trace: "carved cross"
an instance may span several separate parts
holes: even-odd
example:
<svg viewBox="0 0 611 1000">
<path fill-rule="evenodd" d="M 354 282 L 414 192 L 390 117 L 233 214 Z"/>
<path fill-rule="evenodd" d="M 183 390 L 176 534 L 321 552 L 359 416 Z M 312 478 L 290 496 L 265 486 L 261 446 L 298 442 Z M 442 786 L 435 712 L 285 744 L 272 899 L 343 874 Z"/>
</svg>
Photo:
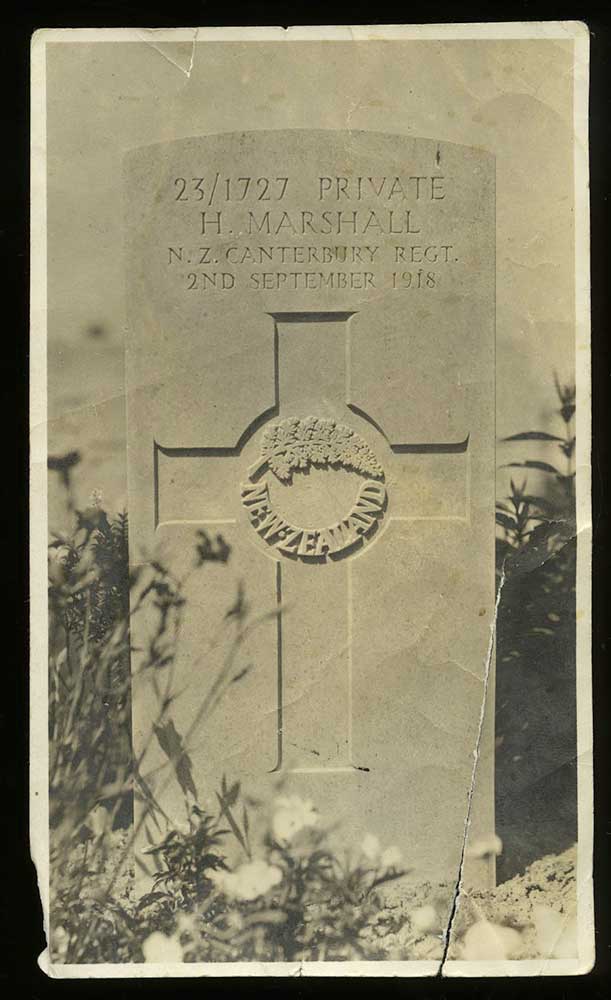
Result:
<svg viewBox="0 0 611 1000">
<path fill-rule="evenodd" d="M 277 623 L 278 718 L 276 759 L 271 769 L 310 772 L 353 771 L 361 765 L 352 755 L 353 560 L 366 555 L 368 546 L 382 544 L 389 524 L 400 521 L 467 519 L 466 505 L 452 514 L 416 516 L 410 512 L 401 457 L 413 453 L 468 453 L 468 442 L 427 444 L 389 441 L 383 430 L 367 413 L 350 400 L 350 312 L 270 313 L 274 323 L 275 399 L 273 405 L 247 427 L 234 447 L 178 449 L 155 444 L 155 470 L 160 459 L 187 458 L 204 459 L 203 471 L 218 483 L 213 502 L 199 519 L 188 521 L 206 528 L 240 524 L 261 553 L 262 574 L 266 558 L 272 560 L 278 615 Z M 159 478 L 156 471 L 156 526 L 172 523 L 160 516 Z M 228 517 L 238 497 L 241 515 Z M 465 454 L 465 483 L 468 490 L 468 458 Z"/>
</svg>

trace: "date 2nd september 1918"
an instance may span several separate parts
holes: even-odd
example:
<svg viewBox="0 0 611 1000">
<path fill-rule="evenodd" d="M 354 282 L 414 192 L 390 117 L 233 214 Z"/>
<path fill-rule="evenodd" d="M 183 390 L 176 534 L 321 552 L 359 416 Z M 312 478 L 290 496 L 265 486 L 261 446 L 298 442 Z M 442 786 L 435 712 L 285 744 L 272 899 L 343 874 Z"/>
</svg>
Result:
<svg viewBox="0 0 611 1000">
<path fill-rule="evenodd" d="M 265 290 L 276 291 L 282 290 L 297 291 L 328 289 L 341 290 L 365 290 L 378 287 L 384 287 L 396 290 L 431 290 L 437 288 L 441 276 L 438 272 L 420 270 L 393 272 L 384 276 L 367 271 L 363 272 L 316 272 L 302 271 L 252 272 L 246 278 L 246 287 L 261 291 Z M 223 271 L 203 271 L 187 273 L 185 288 L 190 291 L 228 291 L 234 289 L 237 284 L 235 273 Z"/>
</svg>

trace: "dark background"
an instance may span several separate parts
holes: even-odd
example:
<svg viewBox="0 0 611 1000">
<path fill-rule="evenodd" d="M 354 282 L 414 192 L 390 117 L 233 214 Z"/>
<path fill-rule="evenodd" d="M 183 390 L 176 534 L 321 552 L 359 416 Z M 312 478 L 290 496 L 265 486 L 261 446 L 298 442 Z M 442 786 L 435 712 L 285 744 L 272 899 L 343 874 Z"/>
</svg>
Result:
<svg viewBox="0 0 611 1000">
<path fill-rule="evenodd" d="M 597 926 L 597 966 L 585 980 L 442 982 L 383 982 L 390 993 L 407 988 L 420 996 L 466 993 L 493 997 L 530 990 L 564 996 L 586 989 L 601 997 L 609 970 L 609 750 L 609 710 L 608 649 L 611 642 L 607 592 L 610 544 L 608 514 L 610 452 L 607 425 L 611 370 L 608 318 L 609 257 L 607 248 L 609 179 L 609 17 L 601 5 L 521 2 L 510 4 L 434 4 L 410 6 L 283 4 L 184 5 L 91 3 L 71 4 L 10 4 L 4 8 L 0 47 L 4 76 L 2 118 L 3 209 L 0 230 L 4 300 L 15 307 L 4 311 L 5 323 L 0 348 L 1 393 L 4 413 L 4 446 L 17 444 L 3 474 L 0 487 L 6 507 L 2 523 L 3 584 L 6 595 L 2 666 L 5 680 L 0 699 L 0 724 L 7 746 L 0 760 L 0 830 L 5 838 L 0 860 L 0 940 L 4 945 L 0 978 L 19 986 L 19 995 L 37 997 L 58 991 L 80 996 L 84 992 L 129 994 L 201 988 L 201 983 L 125 982 L 51 982 L 36 968 L 36 958 L 44 946 L 38 891 L 28 849 L 27 704 L 27 652 L 21 637 L 27 633 L 27 556 L 23 542 L 27 537 L 27 392 L 28 282 L 29 37 L 38 27 L 211 25 L 440 22 L 447 21 L 585 19 L 591 30 L 591 119 L 593 391 L 594 585 L 594 643 L 595 780 L 597 809 L 595 879 Z M 550 820 L 554 811 L 560 815 L 574 785 L 574 761 L 568 751 L 571 737 L 559 715 L 557 728 L 559 747 L 556 772 L 538 776 L 527 767 L 503 780 L 504 798 L 498 803 L 500 824 L 514 829 L 512 854 L 528 854 L 528 845 L 536 840 L 538 855 L 562 850 L 572 842 L 574 817 L 568 809 L 565 823 Z M 248 994 L 264 988 L 280 995 L 290 987 L 300 995 L 324 987 L 326 980 L 226 982 L 211 979 L 203 988 L 214 993 L 226 988 Z M 529 712 L 540 718 L 537 706 L 546 706 L 548 732 L 553 732 L 554 704 L 546 699 L 548 679 L 540 675 L 529 700 Z M 559 649 L 560 665 L 570 663 L 570 648 Z M 511 682 L 525 695 L 518 676 Z M 368 986 L 349 982 L 350 989 Z"/>
</svg>

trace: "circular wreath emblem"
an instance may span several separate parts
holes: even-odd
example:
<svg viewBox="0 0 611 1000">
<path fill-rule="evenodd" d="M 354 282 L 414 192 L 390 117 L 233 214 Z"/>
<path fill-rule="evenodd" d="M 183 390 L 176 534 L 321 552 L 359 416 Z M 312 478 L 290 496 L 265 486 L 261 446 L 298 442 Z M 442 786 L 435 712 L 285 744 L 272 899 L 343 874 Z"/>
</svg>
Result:
<svg viewBox="0 0 611 1000">
<path fill-rule="evenodd" d="M 309 416 L 303 419 L 291 417 L 268 427 L 263 434 L 260 460 L 248 470 L 251 477 L 256 475 L 266 463 L 278 479 L 286 483 L 291 483 L 293 472 L 298 469 L 305 469 L 309 466 L 342 466 L 374 479 L 383 479 L 383 469 L 367 443 L 351 428 L 332 419 Z"/>
<path fill-rule="evenodd" d="M 375 531 L 386 505 L 386 489 L 380 481 L 384 476 L 383 469 L 367 442 L 349 427 L 332 419 L 309 416 L 303 419 L 291 417 L 269 426 L 263 434 L 260 457 L 248 470 L 250 482 L 241 484 L 241 498 L 252 525 L 260 536 L 272 547 L 287 555 L 307 560 L 322 561 L 363 544 L 364 539 Z M 319 467 L 342 467 L 357 472 L 366 478 L 350 511 L 337 523 L 317 529 L 307 529 L 290 523 L 273 509 L 267 481 L 253 482 L 267 466 L 281 482 L 291 484 L 294 471 L 307 469 L 311 465 Z"/>
</svg>

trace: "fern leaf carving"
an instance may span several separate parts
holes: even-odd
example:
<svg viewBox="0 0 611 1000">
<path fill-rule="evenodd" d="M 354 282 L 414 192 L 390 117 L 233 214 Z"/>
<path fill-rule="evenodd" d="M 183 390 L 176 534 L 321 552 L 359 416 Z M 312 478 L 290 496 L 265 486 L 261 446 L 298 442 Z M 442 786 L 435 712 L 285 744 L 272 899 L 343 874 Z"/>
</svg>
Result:
<svg viewBox="0 0 611 1000">
<path fill-rule="evenodd" d="M 263 436 L 261 457 L 281 481 L 291 482 L 293 471 L 306 468 L 312 465 L 319 466 L 332 465 L 345 467 L 372 478 L 383 478 L 383 469 L 369 445 L 351 428 L 332 419 L 309 416 L 303 419 L 291 417 L 268 427 Z"/>
</svg>

